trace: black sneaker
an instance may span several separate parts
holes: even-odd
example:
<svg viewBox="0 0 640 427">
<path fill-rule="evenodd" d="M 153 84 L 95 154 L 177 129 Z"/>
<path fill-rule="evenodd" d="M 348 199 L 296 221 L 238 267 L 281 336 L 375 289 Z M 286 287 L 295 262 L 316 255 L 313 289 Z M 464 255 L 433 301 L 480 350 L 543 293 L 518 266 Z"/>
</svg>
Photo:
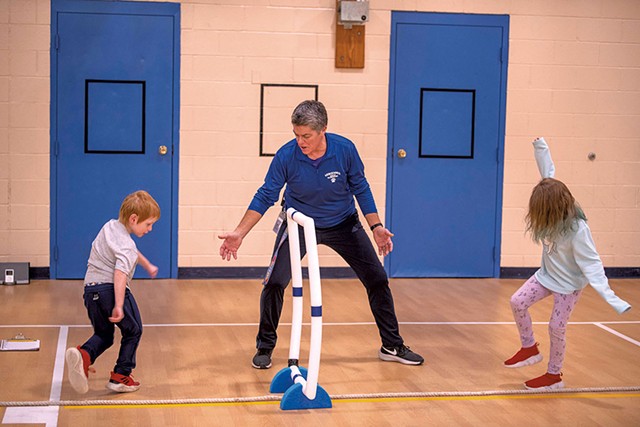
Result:
<svg viewBox="0 0 640 427">
<path fill-rule="evenodd" d="M 272 349 L 258 349 L 257 353 L 254 356 L 252 362 L 252 366 L 257 369 L 269 369 L 272 365 L 271 359 Z"/>
<path fill-rule="evenodd" d="M 388 347 L 382 346 L 379 351 L 378 355 L 381 360 L 386 361 L 391 361 L 409 365 L 419 365 L 424 362 L 424 358 L 410 350 L 410 348 L 404 345 L 396 347 Z"/>
</svg>

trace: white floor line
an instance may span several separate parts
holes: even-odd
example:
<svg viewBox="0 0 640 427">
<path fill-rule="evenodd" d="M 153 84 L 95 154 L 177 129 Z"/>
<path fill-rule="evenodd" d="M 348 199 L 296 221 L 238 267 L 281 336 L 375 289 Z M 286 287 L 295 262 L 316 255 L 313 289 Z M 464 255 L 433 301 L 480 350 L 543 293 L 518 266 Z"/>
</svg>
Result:
<svg viewBox="0 0 640 427">
<path fill-rule="evenodd" d="M 32 407 L 10 407 L 6 408 L 2 423 L 5 424 L 45 424 L 46 427 L 57 427 L 59 411 L 59 405 L 52 406 Z M 60 401 L 62 384 L 64 371 L 65 354 L 68 332 L 68 327 L 62 326 L 60 329 L 53 372 L 52 383 L 49 401 L 53 403 Z"/>
<path fill-rule="evenodd" d="M 258 327 L 259 323 L 193 323 L 159 324 L 146 324 L 145 322 L 144 327 Z M 401 325 L 515 325 L 514 321 L 476 321 L 418 322 L 407 321 L 398 323 Z M 0 329 L 5 328 L 17 329 L 24 328 L 90 328 L 91 324 L 73 325 L 45 325 L 39 324 L 33 325 L 24 324 L 20 325 L 0 325 Z M 640 320 L 636 321 L 583 321 L 569 322 L 569 325 L 594 325 L 617 324 L 640 324 Z M 364 326 L 375 325 L 375 322 L 324 322 L 322 326 Z M 545 325 L 549 323 L 540 321 L 532 323 L 538 325 Z M 292 323 L 280 323 L 280 325 L 290 326 Z M 305 325 L 310 325 L 310 323 L 302 323 Z"/>
<path fill-rule="evenodd" d="M 640 346 L 640 342 L 629 337 L 615 330 L 603 325 L 602 323 L 593 323 L 600 328 L 629 342 L 636 345 L 636 346 Z"/>
<path fill-rule="evenodd" d="M 3 419 L 2 424 L 45 424 L 46 427 L 57 427 L 57 423 L 59 410 L 59 406 L 44 406 L 40 407 L 7 407 Z"/>
<path fill-rule="evenodd" d="M 59 333 L 58 342 L 56 353 L 56 357 L 53 372 L 51 393 L 50 394 L 50 400 L 55 401 L 60 399 L 64 372 L 65 358 L 65 354 L 67 345 L 68 327 L 62 326 Z"/>
</svg>

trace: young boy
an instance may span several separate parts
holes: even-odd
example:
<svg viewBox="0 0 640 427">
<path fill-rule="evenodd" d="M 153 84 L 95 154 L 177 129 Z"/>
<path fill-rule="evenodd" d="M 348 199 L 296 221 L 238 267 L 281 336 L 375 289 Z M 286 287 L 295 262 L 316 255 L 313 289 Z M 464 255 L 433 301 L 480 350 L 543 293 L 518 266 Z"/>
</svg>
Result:
<svg viewBox="0 0 640 427">
<path fill-rule="evenodd" d="M 80 393 L 86 393 L 88 389 L 88 373 L 96 371 L 91 366 L 96 359 L 114 343 L 115 324 L 120 329 L 122 337 L 118 359 L 106 387 L 117 392 L 132 392 L 139 389 L 140 383 L 132 378 L 131 373 L 136 364 L 136 352 L 142 333 L 142 323 L 137 305 L 129 286 L 138 262 L 153 278 L 157 275 L 158 267 L 150 263 L 137 249 L 131 234 L 141 237 L 151 231 L 154 223 L 160 218 L 160 208 L 156 201 L 145 191 L 136 191 L 125 198 L 121 206 L 118 220 L 112 219 L 104 225 L 93 242 L 84 281 L 84 303 L 95 333 L 81 346 L 70 348 L 66 350 L 66 361 L 68 365 L 68 378 L 73 388 Z"/>
</svg>

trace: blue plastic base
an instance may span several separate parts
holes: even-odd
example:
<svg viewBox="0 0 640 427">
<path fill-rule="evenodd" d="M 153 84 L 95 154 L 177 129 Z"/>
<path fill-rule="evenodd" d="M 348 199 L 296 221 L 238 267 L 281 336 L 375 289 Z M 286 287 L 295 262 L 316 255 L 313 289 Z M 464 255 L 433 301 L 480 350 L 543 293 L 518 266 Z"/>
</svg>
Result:
<svg viewBox="0 0 640 427">
<path fill-rule="evenodd" d="M 298 383 L 291 386 L 284 394 L 279 406 L 283 410 L 296 410 L 307 409 L 330 408 L 332 407 L 332 402 L 327 392 L 318 384 L 315 399 L 311 400 L 306 397 L 303 393 L 303 385 Z"/>
<path fill-rule="evenodd" d="M 294 383 L 291 377 L 291 369 L 288 367 L 280 370 L 274 377 L 270 385 L 270 393 L 285 393 Z M 302 376 L 306 381 L 308 370 L 303 367 L 299 367 Z"/>
</svg>

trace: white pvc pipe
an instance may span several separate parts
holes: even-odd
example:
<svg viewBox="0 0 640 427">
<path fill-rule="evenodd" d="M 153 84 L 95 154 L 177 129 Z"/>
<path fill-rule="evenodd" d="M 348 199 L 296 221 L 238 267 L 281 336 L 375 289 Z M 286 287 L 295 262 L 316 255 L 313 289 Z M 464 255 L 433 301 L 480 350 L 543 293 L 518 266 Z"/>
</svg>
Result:
<svg viewBox="0 0 640 427">
<path fill-rule="evenodd" d="M 307 382 L 302 375 L 297 365 L 293 365 L 291 366 L 290 367 L 291 373 L 291 377 L 294 383 L 301 383 L 303 386 L 303 392 L 306 387 Z"/>
<path fill-rule="evenodd" d="M 322 300 L 317 243 L 315 232 L 315 224 L 313 219 L 292 208 L 288 208 L 287 213 L 289 219 L 288 224 L 296 223 L 304 227 L 305 245 L 307 251 L 312 313 L 311 324 L 311 333 L 308 370 L 306 384 L 303 385 L 303 392 L 307 398 L 311 400 L 315 399 L 316 395 L 320 361 L 322 334 Z M 294 224 L 295 232 L 289 233 L 292 271 L 292 280 L 294 273 L 294 265 L 300 266 L 299 250 L 296 264 L 294 264 L 293 257 L 293 253 L 291 236 L 295 233 L 297 242 L 296 248 L 299 248 L 299 241 L 296 224 Z M 299 351 L 300 335 L 298 335 L 297 347 Z M 292 345 L 293 343 L 293 332 L 294 328 L 292 325 Z M 294 378 L 294 373 L 292 369 L 292 378 Z"/>
<path fill-rule="evenodd" d="M 288 220 L 287 227 L 289 238 L 290 260 L 292 276 L 293 297 L 292 306 L 292 321 L 289 356 L 289 359 L 299 359 L 303 312 L 303 303 L 302 288 L 303 284 L 302 275 L 301 260 L 299 239 L 298 224 L 294 221 Z"/>
</svg>

